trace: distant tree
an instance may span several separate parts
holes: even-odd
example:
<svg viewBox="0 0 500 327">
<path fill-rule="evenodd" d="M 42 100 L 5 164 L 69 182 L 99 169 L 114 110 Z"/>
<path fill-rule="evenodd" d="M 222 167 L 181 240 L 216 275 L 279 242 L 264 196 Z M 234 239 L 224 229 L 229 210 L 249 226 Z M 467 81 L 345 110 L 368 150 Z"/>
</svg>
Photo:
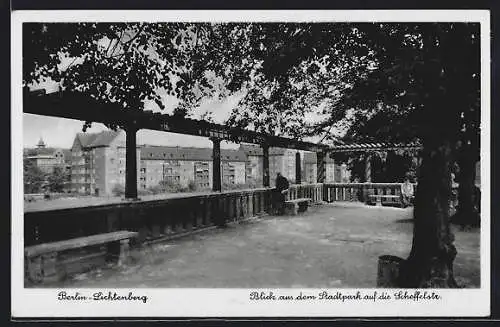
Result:
<svg viewBox="0 0 500 327">
<path fill-rule="evenodd" d="M 34 162 L 30 160 L 24 160 L 23 167 L 24 191 L 26 194 L 33 193 L 39 193 L 42 191 L 42 187 L 45 181 L 46 177 L 44 172 L 40 170 Z"/>
<path fill-rule="evenodd" d="M 174 193 L 181 192 L 182 188 L 182 187 L 180 184 L 180 183 L 172 181 L 172 180 L 165 179 L 161 181 L 160 181 L 159 185 L 163 191 L 163 192 Z"/>
</svg>

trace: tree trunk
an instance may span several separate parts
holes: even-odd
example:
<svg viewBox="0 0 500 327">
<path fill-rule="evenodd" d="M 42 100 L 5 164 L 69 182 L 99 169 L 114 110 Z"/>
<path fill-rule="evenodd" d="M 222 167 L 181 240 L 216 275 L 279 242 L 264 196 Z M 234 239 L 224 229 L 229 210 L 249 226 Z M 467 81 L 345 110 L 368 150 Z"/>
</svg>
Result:
<svg viewBox="0 0 500 327">
<path fill-rule="evenodd" d="M 416 288 L 442 288 L 457 287 L 453 274 L 453 262 L 457 253 L 453 243 L 454 238 L 449 226 L 449 203 L 451 192 L 451 166 L 452 162 L 451 153 L 451 143 L 438 138 L 434 138 L 424 143 L 423 158 L 416 195 L 414 213 L 414 228 L 412 249 L 408 258 L 401 267 L 400 282 L 401 287 Z"/>
<path fill-rule="evenodd" d="M 454 222 L 464 226 L 468 225 L 473 226 L 479 226 L 479 213 L 475 206 L 475 187 L 474 183 L 475 177 L 475 170 L 476 158 L 470 149 L 467 148 L 462 151 L 458 161 L 459 168 L 458 181 L 459 185 L 458 194 L 458 207 L 455 216 L 452 218 Z"/>
</svg>

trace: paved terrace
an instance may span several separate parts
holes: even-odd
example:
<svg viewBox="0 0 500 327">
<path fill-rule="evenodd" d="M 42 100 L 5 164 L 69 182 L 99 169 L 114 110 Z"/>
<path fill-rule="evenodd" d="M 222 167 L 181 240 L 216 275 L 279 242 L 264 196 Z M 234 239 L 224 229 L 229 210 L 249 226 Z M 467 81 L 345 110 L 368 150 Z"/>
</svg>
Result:
<svg viewBox="0 0 500 327">
<path fill-rule="evenodd" d="M 372 288 L 376 286 L 377 264 L 379 255 L 390 254 L 406 258 L 411 248 L 412 232 L 412 209 L 370 207 L 357 203 L 337 203 L 311 207 L 308 212 L 297 216 L 265 217 L 251 220 L 223 229 L 214 229 L 168 242 L 147 247 L 133 252 L 133 263 L 123 268 L 105 268 L 79 275 L 58 284 L 45 285 L 49 287 L 85 287 L 140 288 L 145 287 L 166 288 L 177 287 L 188 288 L 203 287 L 216 288 L 220 287 L 237 288 L 272 287 L 291 288 L 295 287 Z M 465 287 L 480 287 L 479 230 L 460 231 L 454 227 L 458 252 L 455 262 L 455 274 L 458 282 Z"/>
</svg>

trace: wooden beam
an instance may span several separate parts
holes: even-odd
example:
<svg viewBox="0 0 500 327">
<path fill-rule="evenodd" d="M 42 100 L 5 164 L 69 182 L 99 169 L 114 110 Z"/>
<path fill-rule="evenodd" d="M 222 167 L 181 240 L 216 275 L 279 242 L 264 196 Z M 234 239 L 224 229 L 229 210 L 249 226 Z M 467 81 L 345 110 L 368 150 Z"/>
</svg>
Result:
<svg viewBox="0 0 500 327">
<path fill-rule="evenodd" d="M 23 112 L 33 114 L 86 121 L 100 122 L 106 124 L 116 124 L 123 127 L 129 122 L 135 122 L 137 129 L 146 129 L 206 137 L 215 137 L 232 142 L 260 144 L 265 142 L 271 147 L 279 147 L 315 151 L 328 148 L 329 146 L 282 137 L 275 136 L 203 121 L 139 110 L 123 109 L 120 105 L 112 103 L 104 103 L 82 94 L 73 92 L 56 92 L 45 95 L 28 92 L 23 97 Z"/>
<path fill-rule="evenodd" d="M 320 183 L 324 183 L 324 182 L 326 178 L 326 154 L 322 151 L 316 153 L 317 159 L 317 182 Z"/>
<path fill-rule="evenodd" d="M 365 161 L 365 182 L 371 182 L 371 154 L 367 153 L 366 152 Z"/>
<path fill-rule="evenodd" d="M 262 145 L 263 151 L 263 186 L 265 187 L 269 187 L 270 185 L 270 180 L 269 161 L 269 147 L 266 143 Z"/>
<path fill-rule="evenodd" d="M 300 152 L 297 152 L 296 155 L 296 159 L 295 157 L 296 163 L 296 184 L 301 184 L 301 178 L 302 174 L 301 167 L 301 159 Z"/>
<path fill-rule="evenodd" d="M 137 129 L 133 125 L 129 125 L 126 129 L 126 155 L 125 190 L 125 199 L 138 199 L 137 184 L 137 156 L 136 133 Z"/>
<path fill-rule="evenodd" d="M 122 127 L 131 122 L 135 122 L 137 129 L 146 129 L 206 137 L 216 137 L 230 142 L 260 144 L 266 143 L 270 147 L 276 147 L 317 152 L 325 150 L 331 153 L 377 151 L 410 150 L 423 148 L 418 144 L 387 144 L 383 143 L 371 144 L 348 144 L 331 146 L 302 141 L 294 139 L 265 134 L 239 128 L 235 128 L 200 120 L 191 119 L 147 111 L 124 109 L 117 103 L 107 103 L 94 99 L 87 95 L 75 92 L 57 92 L 46 94 L 40 91 L 24 92 L 23 103 L 23 112 L 25 113 L 96 122 L 107 124 L 115 124 Z"/>
<path fill-rule="evenodd" d="M 221 190 L 221 152 L 220 147 L 221 139 L 215 137 L 211 137 L 210 139 L 213 143 L 213 183 L 212 187 L 213 191 L 220 192 Z"/>
</svg>

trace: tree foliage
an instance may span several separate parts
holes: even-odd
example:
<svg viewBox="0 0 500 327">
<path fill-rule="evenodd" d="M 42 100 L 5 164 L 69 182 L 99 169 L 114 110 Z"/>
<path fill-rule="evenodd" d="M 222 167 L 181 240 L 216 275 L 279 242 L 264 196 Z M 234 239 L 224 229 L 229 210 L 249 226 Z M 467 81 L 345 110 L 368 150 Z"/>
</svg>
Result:
<svg viewBox="0 0 500 327">
<path fill-rule="evenodd" d="M 200 100 L 201 96 L 211 92 L 203 87 L 208 85 L 206 75 L 193 69 L 193 61 L 199 53 L 192 53 L 199 39 L 199 32 L 205 24 L 170 23 L 166 24 L 129 23 L 50 23 L 45 24 L 35 23 L 28 23 L 23 25 L 23 83 L 27 86 L 51 80 L 59 83 L 62 89 L 84 93 L 105 103 L 110 102 L 120 104 L 124 110 L 142 110 L 147 101 L 153 102 L 163 110 L 166 96 L 175 96 L 181 100 L 181 104 L 176 108 L 176 112 L 186 115 L 186 108 Z"/>
<path fill-rule="evenodd" d="M 47 180 L 50 191 L 55 192 L 61 192 L 65 191 L 65 187 L 67 186 L 69 182 L 69 178 L 68 173 L 63 167 L 55 166 L 52 172 L 48 175 Z"/>
<path fill-rule="evenodd" d="M 40 193 L 46 177 L 44 172 L 31 160 L 24 160 L 23 165 L 24 192 L 24 193 L 28 194 L 33 193 Z"/>
</svg>

